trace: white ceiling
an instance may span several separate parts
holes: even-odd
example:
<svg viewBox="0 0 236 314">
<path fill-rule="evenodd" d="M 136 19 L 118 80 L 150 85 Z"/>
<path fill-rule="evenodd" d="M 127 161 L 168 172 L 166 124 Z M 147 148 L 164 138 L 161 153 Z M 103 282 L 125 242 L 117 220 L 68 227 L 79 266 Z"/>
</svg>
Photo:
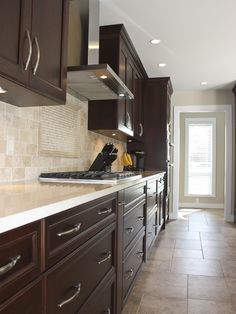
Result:
<svg viewBox="0 0 236 314">
<path fill-rule="evenodd" d="M 170 76 L 175 90 L 231 89 L 236 79 L 236 0 L 100 0 L 100 24 L 105 25 L 121 23 L 125 24 L 125 26 L 131 38 L 149 77 L 153 77 Z M 161 44 L 153 46 L 148 42 L 153 38 L 161 39 Z M 165 63 L 168 65 L 164 68 L 158 68 L 157 63 Z M 201 86 L 201 81 L 208 81 L 208 86 Z"/>
</svg>

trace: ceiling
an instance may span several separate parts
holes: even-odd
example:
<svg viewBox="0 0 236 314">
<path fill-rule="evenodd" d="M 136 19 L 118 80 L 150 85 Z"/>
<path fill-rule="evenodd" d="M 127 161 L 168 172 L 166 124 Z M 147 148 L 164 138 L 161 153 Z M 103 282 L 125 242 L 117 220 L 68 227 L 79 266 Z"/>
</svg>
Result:
<svg viewBox="0 0 236 314">
<path fill-rule="evenodd" d="M 175 90 L 231 89 L 236 79 L 236 0 L 124 0 L 100 0 L 100 25 L 105 25 L 121 23 L 125 24 L 127 30 L 146 70 L 149 77 L 155 77 L 170 76 Z M 156 45 L 151 45 L 149 40 L 156 38 L 161 40 L 160 44 Z M 162 69 L 158 67 L 158 63 L 165 63 L 168 65 Z M 205 86 L 201 85 L 202 80 L 209 83 Z"/>
</svg>

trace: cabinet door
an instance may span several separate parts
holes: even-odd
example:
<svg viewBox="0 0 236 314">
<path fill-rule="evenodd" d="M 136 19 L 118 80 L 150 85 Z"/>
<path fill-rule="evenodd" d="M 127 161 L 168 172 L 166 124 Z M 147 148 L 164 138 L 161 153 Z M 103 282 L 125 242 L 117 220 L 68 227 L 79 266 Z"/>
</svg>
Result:
<svg viewBox="0 0 236 314">
<path fill-rule="evenodd" d="M 31 0 L 1 0 L 0 3 L 0 74 L 5 77 L 9 79 L 13 80 L 26 86 L 28 78 L 27 63 L 30 58 L 30 47 L 31 7 Z"/>
<path fill-rule="evenodd" d="M 30 75 L 30 84 L 31 88 L 44 95 L 62 102 L 64 102 L 66 98 L 66 83 L 67 61 L 67 50 L 68 4 L 68 0 L 33 0 L 32 27 L 32 40 L 33 50 Z"/>
</svg>

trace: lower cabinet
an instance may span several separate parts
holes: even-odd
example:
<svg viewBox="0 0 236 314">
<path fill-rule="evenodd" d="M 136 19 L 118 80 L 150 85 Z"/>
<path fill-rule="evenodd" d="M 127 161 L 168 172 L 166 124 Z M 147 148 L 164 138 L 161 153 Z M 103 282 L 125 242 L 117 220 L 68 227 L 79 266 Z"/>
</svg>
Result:
<svg viewBox="0 0 236 314">
<path fill-rule="evenodd" d="M 157 210 L 156 208 L 152 214 L 148 217 L 147 222 L 146 239 L 147 237 L 147 251 L 150 248 L 157 234 L 157 225 L 159 228 Z"/>
<path fill-rule="evenodd" d="M 45 312 L 43 312 L 42 293 L 42 282 L 40 281 L 35 282 L 29 285 L 25 288 L 23 289 L 17 294 L 6 302 L 0 306 L 0 313 L 3 314 L 41 314 Z"/>
</svg>

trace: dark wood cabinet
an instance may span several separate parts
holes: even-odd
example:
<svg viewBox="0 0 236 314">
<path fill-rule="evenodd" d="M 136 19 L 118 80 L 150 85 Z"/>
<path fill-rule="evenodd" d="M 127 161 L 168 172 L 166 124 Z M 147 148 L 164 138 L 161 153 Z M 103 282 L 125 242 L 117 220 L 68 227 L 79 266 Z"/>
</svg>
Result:
<svg viewBox="0 0 236 314">
<path fill-rule="evenodd" d="M 235 207 L 234 214 L 234 222 L 236 222 L 236 191 L 234 191 L 234 209 Z M 233 91 L 235 98 L 235 108 L 236 106 L 236 85 L 235 85 L 232 91 Z M 234 142 L 235 144 L 234 144 L 236 148 L 236 138 L 236 137 L 233 138 L 235 138 Z M 234 173 L 236 179 L 236 167 L 233 168 L 235 168 L 235 172 Z M 235 113 L 236 116 L 236 111 L 234 111 Z M 235 163 L 236 165 L 236 160 Z"/>
<path fill-rule="evenodd" d="M 0 2 L 0 39 L 2 44 L 0 48 L 0 86 L 8 92 L 0 95 L 0 100 L 5 101 L 20 106 L 27 106 L 65 103 L 66 99 L 67 48 L 68 1 L 69 0 L 53 0 L 49 1 L 43 0 L 28 0 L 8 1 L 4 0 Z"/>
<path fill-rule="evenodd" d="M 148 77 L 144 69 L 130 38 L 122 24 L 118 25 L 100 26 L 100 48 L 99 63 L 108 63 L 136 97 L 132 100 L 116 100 L 94 101 L 89 102 L 89 113 L 88 128 L 91 130 L 108 136 L 117 138 L 122 140 L 126 140 L 127 136 L 136 136 L 142 139 L 142 134 L 140 124 L 142 124 L 142 118 L 141 114 L 142 110 L 139 108 L 142 104 L 141 97 L 142 99 L 142 80 Z"/>
</svg>

